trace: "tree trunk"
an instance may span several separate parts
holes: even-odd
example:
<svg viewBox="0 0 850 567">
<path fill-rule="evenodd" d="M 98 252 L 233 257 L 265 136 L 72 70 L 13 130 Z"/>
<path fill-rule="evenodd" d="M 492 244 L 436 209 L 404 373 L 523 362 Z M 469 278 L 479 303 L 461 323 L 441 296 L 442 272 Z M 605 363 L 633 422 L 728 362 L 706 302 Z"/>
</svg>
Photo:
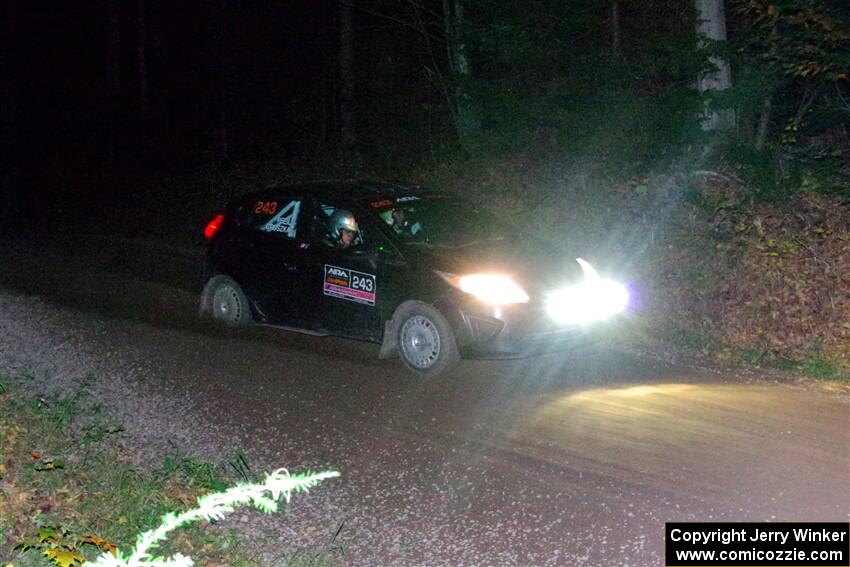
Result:
<svg viewBox="0 0 850 567">
<path fill-rule="evenodd" d="M 460 0 L 454 0 L 453 11 L 454 16 L 452 26 L 453 52 L 455 56 L 455 68 L 457 73 L 463 77 L 471 77 L 471 71 L 464 36 L 463 38 L 464 16 L 463 5 Z"/>
<path fill-rule="evenodd" d="M 15 138 L 18 134 L 17 121 L 17 70 L 13 54 L 17 52 L 16 0 L 6 0 L 4 13 L 0 13 L 0 19 L 3 23 L 0 27 L 0 163 L 5 164 L 0 169 L 0 220 L 3 226 L 8 226 L 14 221 L 17 213 L 16 184 L 18 180 L 17 174 L 19 165 L 17 156 L 20 152 L 21 140 Z"/>
<path fill-rule="evenodd" d="M 147 71 L 146 51 L 147 47 L 147 35 L 145 11 L 145 0 L 137 0 L 137 29 L 138 33 L 136 50 L 138 70 L 138 101 L 140 114 L 143 122 L 149 106 L 149 89 Z"/>
<path fill-rule="evenodd" d="M 768 95 L 763 101 L 762 110 L 760 116 L 755 141 L 755 149 L 761 151 L 764 147 L 766 142 L 771 115 L 772 103 L 772 95 Z"/>
<path fill-rule="evenodd" d="M 106 40 L 105 44 L 106 56 L 107 92 L 110 103 L 114 103 L 120 95 L 121 85 L 121 63 L 120 40 L 120 25 L 118 5 L 118 0 L 105 0 L 106 18 Z"/>
<path fill-rule="evenodd" d="M 236 69 L 236 54 L 237 44 L 233 24 L 232 3 L 228 0 L 216 0 L 206 2 L 206 8 L 209 14 L 211 29 L 206 48 L 211 73 L 209 86 L 210 94 L 213 143 L 214 154 L 218 162 L 225 164 L 229 163 L 232 157 L 233 145 L 232 133 L 230 128 L 233 110 Z"/>
<path fill-rule="evenodd" d="M 354 35 L 353 14 L 353 0 L 340 2 L 340 9 L 339 68 L 339 95 L 340 143 L 343 150 L 351 149 L 356 139 L 354 131 L 355 123 L 353 104 L 354 87 L 353 48 Z"/>
<path fill-rule="evenodd" d="M 725 42 L 727 38 L 724 4 L 723 0 L 695 0 L 696 14 L 697 18 L 696 31 L 700 45 L 705 48 L 713 48 L 712 42 Z M 698 77 L 697 85 L 699 92 L 704 94 L 713 91 L 720 91 L 729 89 L 732 84 L 731 71 L 729 60 L 713 54 L 708 60 L 716 69 L 702 74 Z M 728 130 L 733 128 L 735 120 L 734 113 L 730 108 L 722 111 L 707 110 L 702 117 L 702 127 L 706 130 Z"/>
<path fill-rule="evenodd" d="M 611 7 L 611 30 L 612 52 L 613 57 L 615 60 L 619 60 L 621 56 L 621 35 L 620 24 L 619 1 L 614 1 Z"/>
<path fill-rule="evenodd" d="M 772 89 L 765 94 L 759 118 L 754 143 L 755 150 L 762 150 L 766 144 L 769 132 L 770 121 L 772 116 L 772 101 L 774 93 Z M 777 19 L 775 19 L 769 35 L 769 48 L 768 53 L 771 58 L 775 56 L 779 37 L 777 23 Z"/>
<path fill-rule="evenodd" d="M 481 120 L 473 99 L 469 93 L 466 85 L 472 76 L 471 68 L 462 31 L 464 27 L 463 5 L 460 0 L 443 0 L 443 4 L 446 40 L 449 58 L 449 65 L 454 75 L 454 99 L 455 110 L 454 114 L 456 130 L 461 144 L 467 151 L 474 151 L 479 144 L 481 131 Z"/>
<path fill-rule="evenodd" d="M 169 81 L 156 79 L 156 74 L 167 66 L 168 54 L 166 50 L 167 45 L 163 38 L 162 15 L 161 5 L 154 4 L 148 12 L 148 19 L 146 27 L 148 37 L 146 62 L 148 69 L 154 73 L 154 80 L 151 86 L 149 80 L 150 93 L 149 102 L 155 115 L 155 121 L 159 130 L 166 131 L 171 130 L 173 116 L 170 110 L 171 100 L 169 91 L 172 86 Z"/>
</svg>

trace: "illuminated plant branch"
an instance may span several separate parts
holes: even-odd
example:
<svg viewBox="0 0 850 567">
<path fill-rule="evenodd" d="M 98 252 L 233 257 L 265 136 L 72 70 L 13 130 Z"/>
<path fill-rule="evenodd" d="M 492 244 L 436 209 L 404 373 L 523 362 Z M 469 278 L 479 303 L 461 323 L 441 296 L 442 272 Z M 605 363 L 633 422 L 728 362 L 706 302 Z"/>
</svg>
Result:
<svg viewBox="0 0 850 567">
<path fill-rule="evenodd" d="M 159 543 L 167 538 L 168 533 L 179 527 L 202 520 L 212 521 L 222 519 L 240 505 L 251 505 L 269 514 L 278 510 L 278 501 L 282 495 L 288 503 L 293 492 L 306 492 L 323 480 L 340 476 L 340 472 L 332 471 L 291 475 L 283 468 L 266 475 L 265 482 L 261 484 L 239 484 L 223 492 L 209 494 L 198 498 L 198 507 L 179 514 L 168 513 L 163 516 L 159 527 L 141 534 L 137 538 L 136 544 L 131 553 L 125 556 L 121 551 L 117 551 L 115 556 L 109 553 L 102 553 L 92 565 L 104 567 L 188 567 L 194 564 L 192 558 L 178 553 L 171 557 L 151 556 L 150 551 L 159 547 Z"/>
</svg>

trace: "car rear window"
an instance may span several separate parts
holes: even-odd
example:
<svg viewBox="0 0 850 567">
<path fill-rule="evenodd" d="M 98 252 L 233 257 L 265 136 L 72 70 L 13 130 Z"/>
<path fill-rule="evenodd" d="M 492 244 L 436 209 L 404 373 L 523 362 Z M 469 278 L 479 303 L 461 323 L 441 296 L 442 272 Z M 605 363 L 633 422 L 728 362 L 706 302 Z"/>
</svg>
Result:
<svg viewBox="0 0 850 567">
<path fill-rule="evenodd" d="M 291 238 L 296 238 L 298 231 L 300 214 L 302 206 L 302 200 L 289 197 L 283 198 L 277 198 L 264 196 L 250 199 L 242 202 L 235 209 L 235 219 L 238 225 L 244 227 L 264 232 L 279 234 Z"/>
</svg>

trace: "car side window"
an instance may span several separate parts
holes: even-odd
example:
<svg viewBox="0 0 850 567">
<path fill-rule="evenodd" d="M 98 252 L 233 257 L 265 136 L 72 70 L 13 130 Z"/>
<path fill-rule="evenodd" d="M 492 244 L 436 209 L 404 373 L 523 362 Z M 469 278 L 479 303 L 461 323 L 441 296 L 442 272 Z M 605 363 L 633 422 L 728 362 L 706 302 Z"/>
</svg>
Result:
<svg viewBox="0 0 850 567">
<path fill-rule="evenodd" d="M 241 215 L 244 220 L 243 225 L 255 230 L 280 235 L 294 240 L 299 234 L 300 227 L 299 220 L 302 204 L 301 199 L 284 199 L 264 198 L 246 202 L 241 208 Z"/>
<path fill-rule="evenodd" d="M 360 225 L 360 229 L 363 242 L 370 249 L 379 252 L 385 256 L 398 256 L 396 248 L 382 231 L 374 220 L 364 218 L 364 222 Z"/>
</svg>

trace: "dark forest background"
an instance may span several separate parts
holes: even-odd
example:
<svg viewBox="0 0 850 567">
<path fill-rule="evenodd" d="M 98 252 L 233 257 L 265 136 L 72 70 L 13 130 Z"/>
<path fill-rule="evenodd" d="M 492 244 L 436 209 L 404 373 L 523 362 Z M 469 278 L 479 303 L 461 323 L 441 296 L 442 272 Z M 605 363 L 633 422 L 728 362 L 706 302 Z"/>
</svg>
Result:
<svg viewBox="0 0 850 567">
<path fill-rule="evenodd" d="M 43 207 L 43 196 L 68 204 L 87 192 L 121 193 L 120 180 L 136 181 L 147 172 L 259 160 L 348 164 L 351 169 L 395 174 L 448 161 L 528 152 L 554 159 L 584 159 L 590 167 L 630 173 L 680 159 L 706 138 L 697 118 L 704 109 L 734 108 L 737 122 L 717 157 L 740 162 L 761 189 L 776 192 L 803 179 L 829 190 L 841 190 L 848 135 L 850 46 L 850 8 L 845 0 L 727 0 L 725 8 L 729 43 L 700 42 L 695 31 L 696 18 L 693 0 L 587 0 L 518 2 L 487 0 L 373 0 L 289 2 L 212 0 L 204 3 L 155 0 L 118 0 L 35 2 L 8 0 L 2 5 L 3 183 L 6 205 L 26 210 L 32 197 Z M 719 54 L 732 62 L 732 90 L 698 94 L 695 78 L 712 67 L 708 56 Z"/>
<path fill-rule="evenodd" d="M 234 195 L 272 184 L 313 178 L 370 177 L 437 184 L 481 200 L 546 238 L 574 243 L 599 265 L 641 282 L 646 299 L 642 329 L 686 341 L 691 346 L 753 361 L 792 360 L 831 375 L 850 366 L 850 6 L 843 0 L 337 0 L 170 2 L 165 0 L 7 1 L 0 4 L 0 213 L 3 229 L 37 224 L 197 243 L 208 213 Z"/>
</svg>

